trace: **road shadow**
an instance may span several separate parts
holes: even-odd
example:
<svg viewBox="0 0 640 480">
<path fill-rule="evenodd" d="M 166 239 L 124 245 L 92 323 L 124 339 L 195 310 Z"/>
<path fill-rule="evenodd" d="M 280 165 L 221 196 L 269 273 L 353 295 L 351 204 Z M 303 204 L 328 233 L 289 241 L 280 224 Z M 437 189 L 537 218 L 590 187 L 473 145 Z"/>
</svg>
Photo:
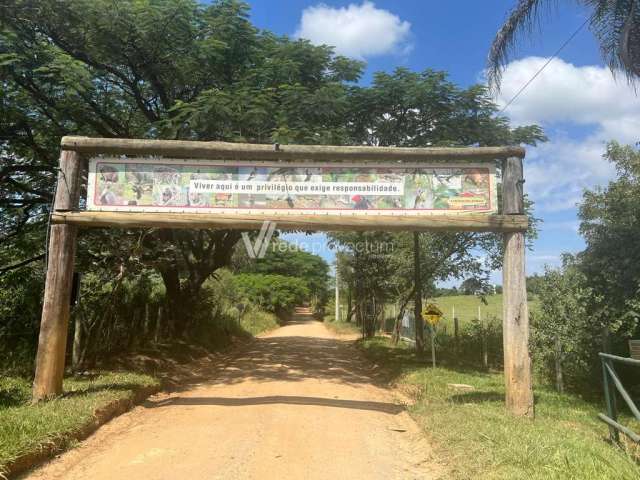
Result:
<svg viewBox="0 0 640 480">
<path fill-rule="evenodd" d="M 274 395 L 276 396 L 246 397 L 235 398 L 221 397 L 173 397 L 157 401 L 149 400 L 143 404 L 147 408 L 162 408 L 174 406 L 232 406 L 230 407 L 274 404 L 318 406 L 382 412 L 395 415 L 400 413 L 405 410 L 403 406 L 390 403 L 381 402 L 350 400 L 318 397 Z"/>
<path fill-rule="evenodd" d="M 190 378 L 172 390 L 176 392 L 183 391 L 197 384 L 206 383 L 214 385 L 230 385 L 245 382 L 265 382 L 280 381 L 295 382 L 307 379 L 326 380 L 353 385 L 369 384 L 384 385 L 385 380 L 379 377 L 370 362 L 366 361 L 350 340 L 310 336 L 269 336 L 258 337 L 241 347 L 225 360 L 216 365 L 207 364 L 193 370 Z M 309 317 L 297 316 L 285 324 L 290 325 L 315 323 Z"/>
</svg>

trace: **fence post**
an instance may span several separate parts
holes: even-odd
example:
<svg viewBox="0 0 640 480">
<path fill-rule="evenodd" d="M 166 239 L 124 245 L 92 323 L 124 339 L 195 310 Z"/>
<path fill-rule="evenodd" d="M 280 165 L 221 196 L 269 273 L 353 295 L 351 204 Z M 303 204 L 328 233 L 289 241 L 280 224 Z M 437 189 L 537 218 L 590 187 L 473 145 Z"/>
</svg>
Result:
<svg viewBox="0 0 640 480">
<path fill-rule="evenodd" d="M 480 322 L 481 332 L 482 337 L 481 338 L 482 357 L 484 369 L 488 369 L 488 348 L 487 331 L 486 318 L 482 318 L 480 306 L 478 306 L 478 317 Z"/>
<path fill-rule="evenodd" d="M 34 402 L 54 397 L 62 393 L 62 388 L 65 365 L 65 361 L 75 254 L 76 247 L 77 227 L 72 225 L 60 224 L 51 226 L 48 249 L 48 260 L 44 295 L 32 396 Z M 62 150 L 60 157 L 56 193 L 52 207 L 54 211 L 66 211 L 76 209 L 79 199 L 79 188 L 81 173 L 81 161 L 78 152 Z"/>
<path fill-rule="evenodd" d="M 456 355 L 458 353 L 459 349 L 459 319 L 456 317 L 454 317 L 454 343 Z"/>
<path fill-rule="evenodd" d="M 531 359 L 529 349 L 529 317 L 526 288 L 525 259 L 525 232 L 509 232 L 504 234 L 503 291 L 503 327 L 504 369 L 506 393 L 506 406 L 509 412 L 518 416 L 534 417 L 534 402 L 532 384 Z M 503 162 L 503 180 L 502 185 L 503 213 L 507 215 L 524 214 L 523 181 L 523 173 L 522 158 L 510 157 Z"/>
<path fill-rule="evenodd" d="M 603 371 L 603 378 L 605 398 L 605 402 L 607 410 L 607 416 L 614 421 L 617 421 L 617 409 L 615 388 L 609 380 L 609 375 L 606 367 L 608 364 L 611 368 L 613 366 L 609 359 L 601 358 L 601 362 Z M 619 443 L 619 432 L 614 426 L 609 425 L 610 438 L 614 443 Z"/>
</svg>

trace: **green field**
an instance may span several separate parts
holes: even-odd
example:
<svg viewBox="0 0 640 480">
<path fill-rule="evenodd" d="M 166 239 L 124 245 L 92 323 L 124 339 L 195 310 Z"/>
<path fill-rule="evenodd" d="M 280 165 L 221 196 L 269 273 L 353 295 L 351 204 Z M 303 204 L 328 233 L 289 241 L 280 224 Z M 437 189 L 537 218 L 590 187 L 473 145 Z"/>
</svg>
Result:
<svg viewBox="0 0 640 480">
<path fill-rule="evenodd" d="M 439 297 L 427 300 L 434 302 L 444 313 L 442 324 L 448 331 L 453 329 L 453 315 L 454 311 L 461 327 L 478 318 L 478 314 L 484 319 L 490 321 L 502 321 L 502 293 L 485 297 L 486 305 L 477 297 L 473 295 L 463 295 Z M 538 300 L 535 298 L 529 298 L 529 303 L 530 311 L 535 312 L 538 307 Z"/>
<path fill-rule="evenodd" d="M 460 328 L 462 328 L 478 318 L 479 313 L 483 320 L 490 322 L 501 322 L 502 318 L 502 294 L 497 294 L 484 297 L 487 303 L 483 303 L 479 297 L 472 295 L 461 295 L 430 298 L 426 299 L 427 302 L 434 303 L 441 309 L 444 315 L 439 327 L 447 332 L 453 332 L 453 316 L 454 312 L 459 321 Z M 529 301 L 530 312 L 536 313 L 539 305 L 539 300 L 530 296 Z M 393 318 L 396 311 L 392 305 L 385 306 L 385 318 Z"/>
</svg>

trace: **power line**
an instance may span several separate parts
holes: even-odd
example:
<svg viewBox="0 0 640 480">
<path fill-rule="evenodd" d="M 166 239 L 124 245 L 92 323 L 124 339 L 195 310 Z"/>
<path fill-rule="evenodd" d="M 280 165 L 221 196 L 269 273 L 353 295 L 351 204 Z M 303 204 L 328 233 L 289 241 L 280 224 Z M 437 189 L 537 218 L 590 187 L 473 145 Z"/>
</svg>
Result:
<svg viewBox="0 0 640 480">
<path fill-rule="evenodd" d="M 530 78 L 504 106 L 498 113 L 498 115 L 504 112 L 524 91 L 539 75 L 557 56 L 577 35 L 585 26 L 589 21 L 588 17 L 572 34 L 555 52 L 534 75 Z"/>
</svg>

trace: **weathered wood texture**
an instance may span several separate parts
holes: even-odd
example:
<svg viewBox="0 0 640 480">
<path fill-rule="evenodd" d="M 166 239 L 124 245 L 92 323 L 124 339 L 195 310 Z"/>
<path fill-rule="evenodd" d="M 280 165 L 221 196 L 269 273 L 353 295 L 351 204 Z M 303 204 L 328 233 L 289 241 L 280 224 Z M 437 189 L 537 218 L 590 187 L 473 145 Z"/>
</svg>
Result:
<svg viewBox="0 0 640 480">
<path fill-rule="evenodd" d="M 38 401 L 58 395 L 62 392 L 62 383 L 64 371 L 68 327 L 77 231 L 77 227 L 73 225 L 58 224 L 52 225 L 50 234 L 47 271 L 33 389 L 33 400 Z M 54 210 L 63 211 L 77 208 L 80 188 L 81 164 L 78 152 L 62 151 L 60 159 L 60 168 L 54 205 Z"/>
<path fill-rule="evenodd" d="M 503 297 L 503 324 L 504 368 L 506 391 L 506 407 L 514 415 L 534 418 L 534 402 L 532 384 L 531 359 L 529 349 L 529 317 L 526 288 L 525 257 L 525 238 L 523 232 L 509 232 L 504 234 Z M 524 211 L 522 192 L 522 162 L 520 158 L 509 158 L 504 162 L 503 177 L 503 211 L 515 215 L 522 215 Z"/>
<path fill-rule="evenodd" d="M 637 360 L 640 360 L 640 340 L 630 340 L 629 343 L 630 357 Z"/>
<path fill-rule="evenodd" d="M 524 158 L 525 150 L 518 146 L 498 147 L 431 148 L 379 147 L 357 146 L 323 146 L 289 145 L 276 146 L 265 144 L 254 144 L 168 140 L 121 139 L 79 137 L 63 137 L 61 143 L 63 149 L 76 151 L 80 153 L 91 154 L 156 155 L 167 157 L 221 159 L 276 160 L 293 160 L 300 161 L 309 160 L 346 161 L 350 160 L 369 161 L 388 160 L 423 161 L 490 161 L 512 157 Z"/>
<path fill-rule="evenodd" d="M 524 203 L 523 186 L 524 182 L 523 173 L 523 164 L 521 159 L 516 157 L 511 157 L 504 161 L 502 185 L 502 213 L 506 215 L 516 215 L 524 213 Z"/>
<path fill-rule="evenodd" d="M 414 216 L 391 216 L 315 215 L 293 214 L 289 215 L 178 213 L 107 212 L 103 211 L 80 211 L 76 212 L 57 212 L 52 215 L 53 224 L 66 224 L 87 227 L 113 226 L 123 228 L 146 227 L 169 228 L 216 228 L 249 230 L 260 229 L 265 220 L 276 222 L 279 228 L 315 231 L 365 230 L 382 231 L 496 231 L 501 232 L 527 230 L 528 218 L 523 215 L 483 215 L 473 214 Z"/>
</svg>

